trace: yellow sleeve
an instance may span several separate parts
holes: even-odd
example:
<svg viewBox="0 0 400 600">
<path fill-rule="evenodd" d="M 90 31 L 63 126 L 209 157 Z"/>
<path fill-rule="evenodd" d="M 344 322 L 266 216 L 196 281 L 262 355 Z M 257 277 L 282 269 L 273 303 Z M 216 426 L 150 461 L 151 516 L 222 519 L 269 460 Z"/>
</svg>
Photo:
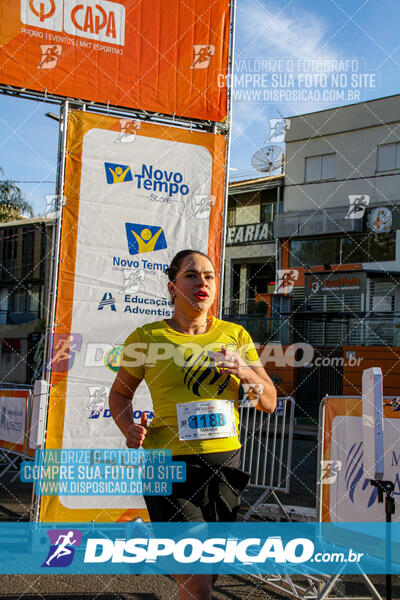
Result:
<svg viewBox="0 0 400 600">
<path fill-rule="evenodd" d="M 249 333 L 243 328 L 242 329 L 239 335 L 239 347 L 238 352 L 242 359 L 249 365 L 255 364 L 259 364 L 259 356 L 255 347 L 252 339 Z"/>
<path fill-rule="evenodd" d="M 148 345 L 145 340 L 145 337 L 142 329 L 138 328 L 132 333 L 128 337 L 125 341 L 121 353 L 121 359 L 120 366 L 124 368 L 131 375 L 138 379 L 144 379 L 145 373 L 145 363 L 147 355 Z"/>
</svg>

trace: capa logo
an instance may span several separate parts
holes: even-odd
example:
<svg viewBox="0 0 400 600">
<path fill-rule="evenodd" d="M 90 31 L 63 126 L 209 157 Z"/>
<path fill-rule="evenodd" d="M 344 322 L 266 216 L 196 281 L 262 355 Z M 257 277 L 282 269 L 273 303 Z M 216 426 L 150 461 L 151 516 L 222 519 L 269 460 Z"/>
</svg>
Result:
<svg viewBox="0 0 400 600">
<path fill-rule="evenodd" d="M 21 0 L 21 22 L 24 24 L 59 32 L 62 31 L 63 19 L 63 0 Z"/>
<path fill-rule="evenodd" d="M 108 0 L 21 0 L 21 23 L 59 32 L 63 30 L 72 36 L 89 38 L 108 43 L 123 46 L 125 41 L 125 8 L 121 3 Z"/>
<path fill-rule="evenodd" d="M 35 0 L 29 0 L 29 6 L 31 10 L 35 15 L 39 17 L 40 21 L 42 22 L 46 19 L 50 18 L 55 12 L 56 7 L 54 0 L 50 0 L 50 6 L 46 7 L 45 1 L 40 1 L 38 8 L 35 4 Z"/>
<path fill-rule="evenodd" d="M 82 36 L 101 41 L 120 45 L 124 45 L 125 22 L 125 10 L 124 6 L 118 3 L 105 0 L 64 0 L 65 5 L 64 16 L 64 30 L 71 35 Z"/>
</svg>

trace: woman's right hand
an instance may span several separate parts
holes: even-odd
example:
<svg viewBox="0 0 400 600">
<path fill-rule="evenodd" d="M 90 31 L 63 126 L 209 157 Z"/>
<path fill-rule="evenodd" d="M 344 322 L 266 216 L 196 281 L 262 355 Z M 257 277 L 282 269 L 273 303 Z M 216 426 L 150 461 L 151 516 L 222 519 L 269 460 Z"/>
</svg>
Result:
<svg viewBox="0 0 400 600">
<path fill-rule="evenodd" d="M 144 412 L 142 412 L 141 419 L 141 425 L 132 422 L 125 434 L 126 440 L 126 447 L 131 448 L 137 449 L 141 447 L 145 438 L 147 431 L 148 424 L 147 423 L 147 414 Z"/>
</svg>

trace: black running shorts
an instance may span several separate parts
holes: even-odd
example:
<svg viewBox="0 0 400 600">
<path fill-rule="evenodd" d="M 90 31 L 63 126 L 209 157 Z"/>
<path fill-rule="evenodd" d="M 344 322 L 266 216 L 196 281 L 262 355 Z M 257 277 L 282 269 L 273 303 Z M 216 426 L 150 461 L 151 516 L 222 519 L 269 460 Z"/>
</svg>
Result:
<svg viewBox="0 0 400 600">
<path fill-rule="evenodd" d="M 228 522 L 235 521 L 240 507 L 240 494 L 248 483 L 249 475 L 240 469 L 240 449 L 231 451 L 196 455 L 184 455 L 172 457 L 174 461 L 184 461 L 186 465 L 186 481 L 173 483 L 173 490 L 171 496 L 144 496 L 151 522 Z"/>
</svg>

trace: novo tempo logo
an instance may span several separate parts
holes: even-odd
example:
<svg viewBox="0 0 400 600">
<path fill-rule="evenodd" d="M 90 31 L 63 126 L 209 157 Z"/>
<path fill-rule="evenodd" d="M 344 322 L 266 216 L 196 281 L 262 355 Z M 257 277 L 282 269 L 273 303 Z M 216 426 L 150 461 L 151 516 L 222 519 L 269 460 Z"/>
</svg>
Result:
<svg viewBox="0 0 400 600">
<path fill-rule="evenodd" d="M 160 250 L 167 248 L 167 244 L 162 227 L 132 223 L 125 223 L 129 254 L 133 255 Z"/>
</svg>

